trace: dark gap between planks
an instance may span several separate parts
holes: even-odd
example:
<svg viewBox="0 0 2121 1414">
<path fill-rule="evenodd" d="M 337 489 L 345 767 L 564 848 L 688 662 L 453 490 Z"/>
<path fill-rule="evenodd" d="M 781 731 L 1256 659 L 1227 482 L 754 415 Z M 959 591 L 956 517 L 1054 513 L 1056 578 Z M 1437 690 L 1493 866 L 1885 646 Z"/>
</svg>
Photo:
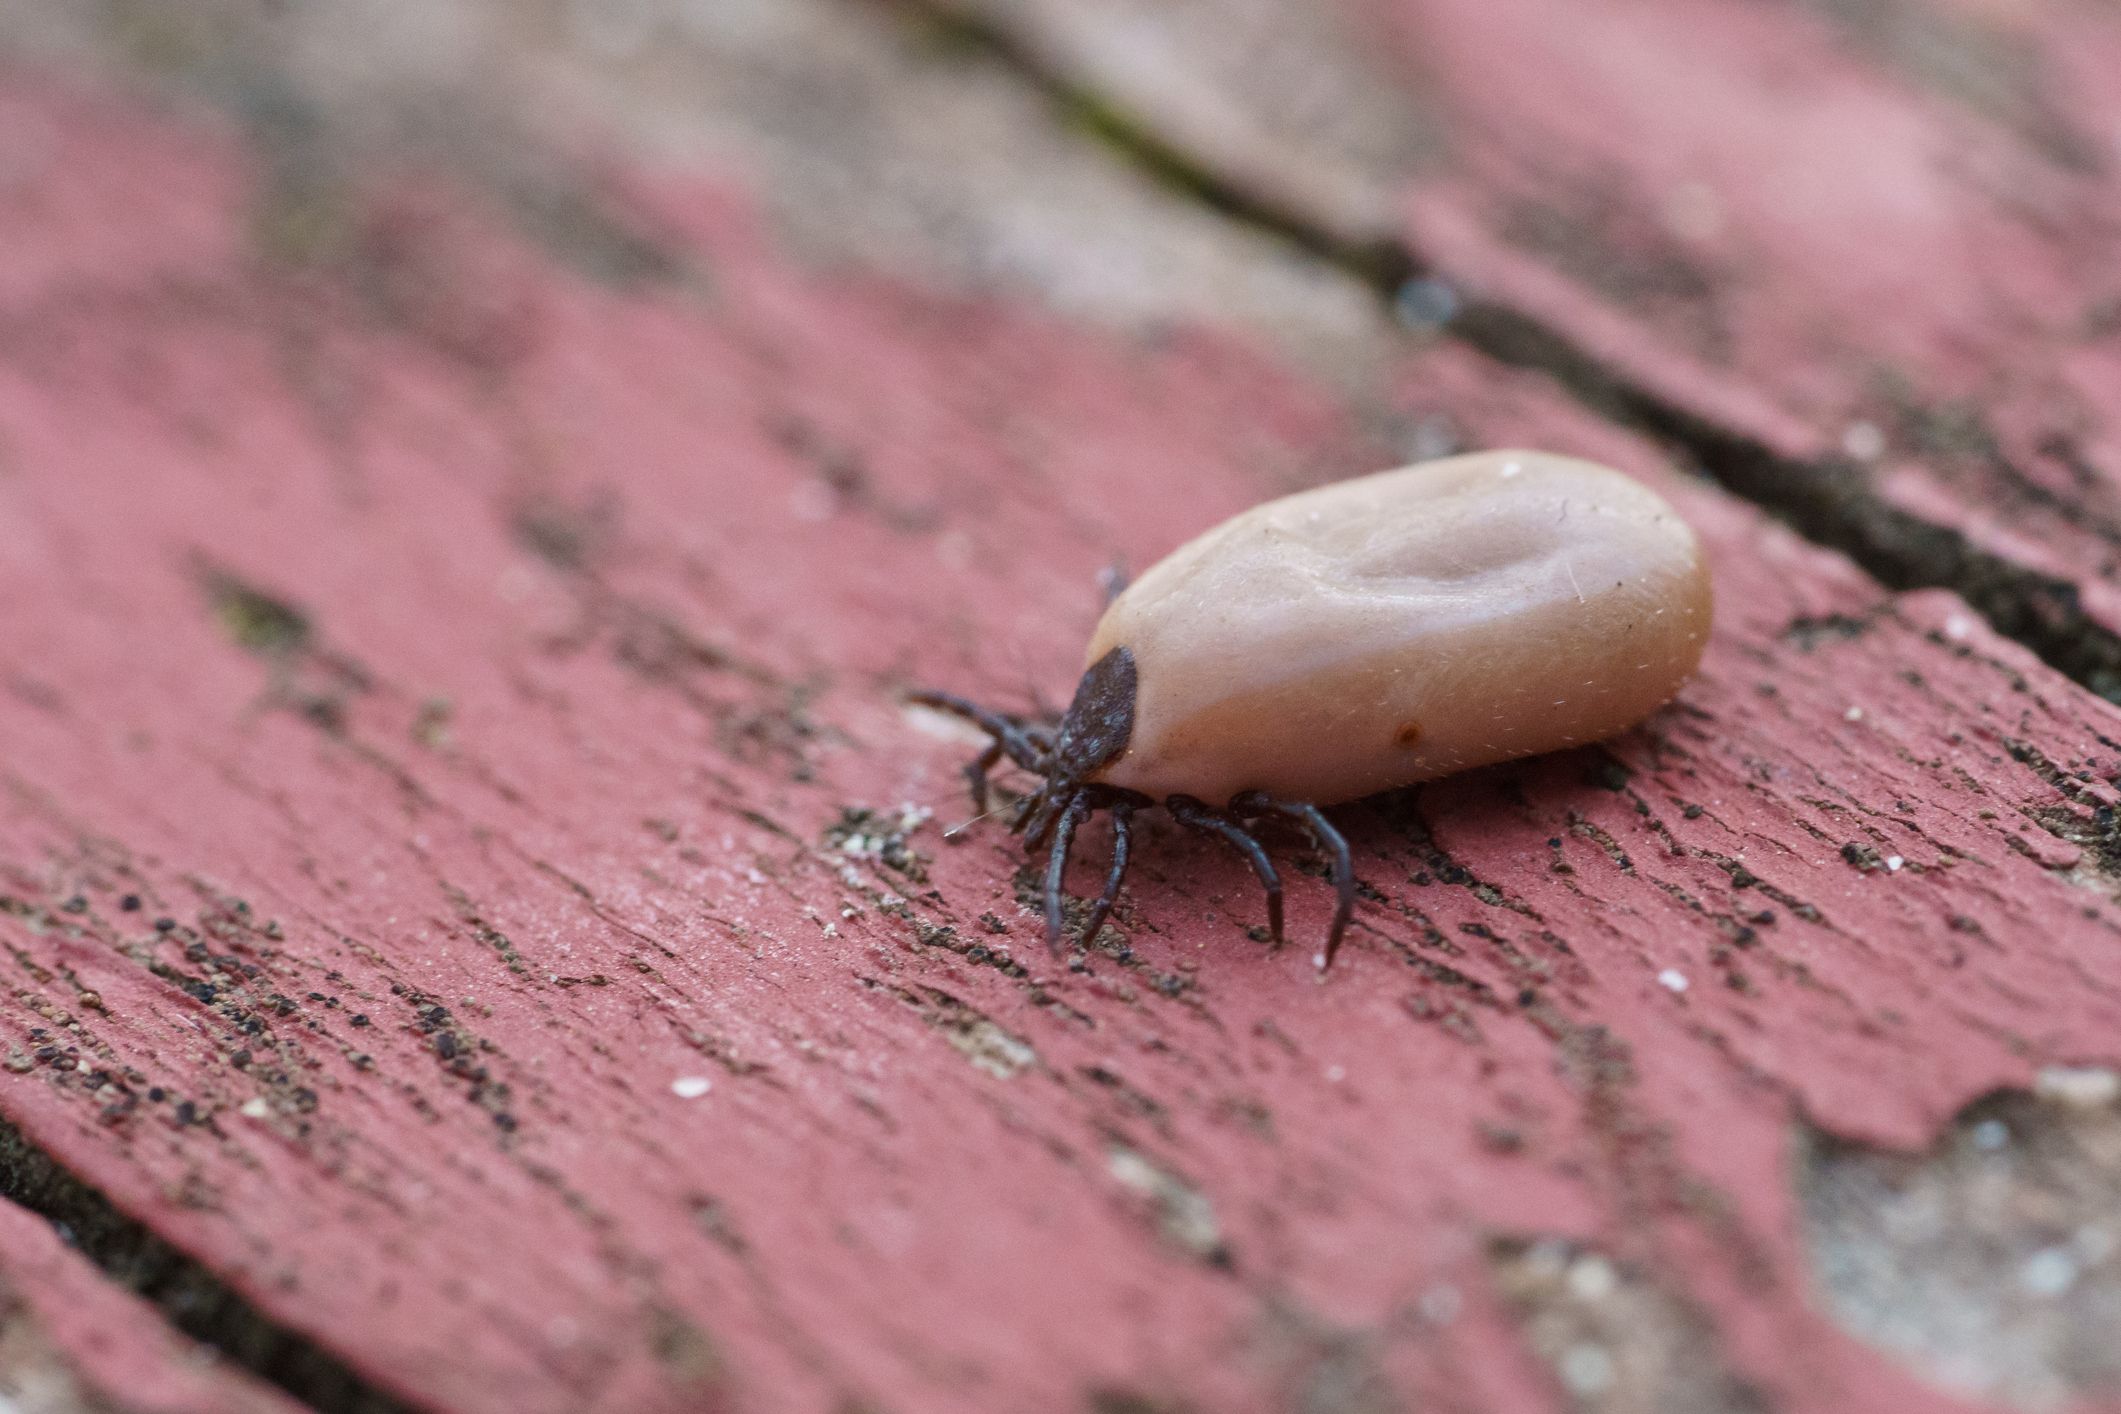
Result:
<svg viewBox="0 0 2121 1414">
<path fill-rule="evenodd" d="M 1447 321 L 1444 332 L 1496 362 L 1546 373 L 1586 407 L 1657 441 L 1682 465 L 1694 467 L 1729 492 L 1763 508 L 1814 542 L 1845 554 L 1889 590 L 1944 588 L 1957 593 L 2000 633 L 2028 647 L 2056 670 L 2108 700 L 2121 701 L 2121 636 L 2085 613 L 2077 586 L 1977 547 L 1961 532 L 1894 506 L 1871 491 L 1862 468 L 1846 457 L 1786 457 L 1740 429 L 1724 426 L 1605 365 L 1572 337 L 1511 307 L 1472 297 Z M 1056 106 L 1064 119 L 1179 196 L 1300 249 L 1364 284 L 1395 314 L 1409 281 L 1450 278 L 1398 236 L 1350 232 L 1187 151 L 1114 101 L 1050 62 L 1007 25 L 947 0 L 869 0 L 944 31 L 957 44 L 1003 67 Z"/>
<path fill-rule="evenodd" d="M 153 1303 L 182 1332 L 322 1414 L 422 1414 L 420 1409 L 380 1390 L 309 1338 L 271 1320 L 203 1265 L 118 1209 L 108 1197 L 73 1174 L 10 1122 L 0 1118 L 0 1197 L 38 1214 L 109 1277 Z"/>
</svg>

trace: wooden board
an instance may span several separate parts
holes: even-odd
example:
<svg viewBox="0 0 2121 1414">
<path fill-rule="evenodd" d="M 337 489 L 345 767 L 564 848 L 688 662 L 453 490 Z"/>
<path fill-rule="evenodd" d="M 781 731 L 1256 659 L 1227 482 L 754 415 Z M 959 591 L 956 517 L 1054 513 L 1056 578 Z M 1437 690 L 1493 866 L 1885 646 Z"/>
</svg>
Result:
<svg viewBox="0 0 2121 1414">
<path fill-rule="evenodd" d="M 0 935 L 8 949 L 0 1117 L 93 1193 L 8 1190 L 27 1209 L 126 1214 L 233 1292 L 241 1329 L 293 1341 L 332 1369 L 258 1365 L 314 1407 L 458 1410 L 1454 1408 L 1962 1409 L 1931 1360 L 1894 1357 L 1836 1301 L 1818 1192 L 1845 1147 L 1922 1152 L 1978 1096 L 2105 1062 L 2121 1008 L 2113 829 L 2121 715 L 1937 590 L 1895 595 L 1533 372 L 1446 339 L 1395 342 L 1344 303 L 1304 343 L 1361 350 L 1295 367 L 1257 309 L 1145 331 L 1143 308 L 948 285 L 959 265 L 875 271 L 820 264 L 771 217 L 774 163 L 613 156 L 594 181 L 558 164 L 532 203 L 447 166 L 410 174 L 359 150 L 314 188 L 267 168 L 210 114 L 18 69 L 5 82 L 12 210 L 0 373 Z M 1068 692 L 1107 565 L 1146 563 L 1191 532 L 1264 496 L 1454 444 L 1539 444 L 1609 459 L 1672 493 L 1714 550 L 1721 615 L 1704 673 L 1672 709 L 1610 746 L 1487 771 L 1344 810 L 1366 892 L 1343 964 L 1320 984 L 1302 946 L 1272 953 L 1241 865 L 1159 825 L 1113 927 L 1078 970 L 1038 947 L 1032 876 L 992 820 L 951 843 L 966 737 L 899 696 L 930 683 L 1017 707 Z M 169 1331 L 107 1291 L 124 1360 L 66 1357 L 119 1403 L 160 1408 Z M 1335 302 L 1353 282 L 1248 234 L 1200 237 L 1231 263 L 1282 261 Z M 1206 217 L 1100 156 L 1146 232 Z M 1322 882 L 1294 878 L 1291 926 L 1313 936 L 1329 907 Z M 2096 1324 L 2098 1271 L 2057 1318 Z"/>
</svg>

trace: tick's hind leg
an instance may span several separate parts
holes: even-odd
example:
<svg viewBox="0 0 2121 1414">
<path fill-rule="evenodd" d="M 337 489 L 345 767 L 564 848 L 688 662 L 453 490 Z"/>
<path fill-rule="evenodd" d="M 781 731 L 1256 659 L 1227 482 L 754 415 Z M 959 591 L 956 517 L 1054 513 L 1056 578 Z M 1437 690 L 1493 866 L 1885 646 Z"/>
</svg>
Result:
<svg viewBox="0 0 2121 1414">
<path fill-rule="evenodd" d="M 976 816 L 983 816 L 987 810 L 989 790 L 989 773 L 1001 760 L 1005 749 L 1000 740 L 990 742 L 977 758 L 964 765 L 963 772 L 967 780 Z"/>
<path fill-rule="evenodd" d="M 1112 803 L 1113 849 L 1110 867 L 1104 888 L 1094 905 L 1078 941 L 1086 948 L 1092 944 L 1114 905 L 1128 866 L 1131 840 L 1131 818 L 1137 806 L 1134 801 L 1123 799 Z"/>
<path fill-rule="evenodd" d="M 1011 715 L 992 711 L 953 694 L 922 690 L 907 694 L 906 700 L 969 720 L 990 734 L 1016 764 L 1033 771 L 1043 772 L 1051 738 L 1048 730 Z"/>
<path fill-rule="evenodd" d="M 1005 754 L 1015 765 L 1040 776 L 1048 774 L 1053 738 L 1050 729 L 1007 714 L 995 712 L 951 694 L 931 691 L 917 691 L 907 695 L 908 701 L 959 716 L 986 730 L 992 739 L 989 746 L 963 768 L 976 813 L 986 813 L 989 790 L 988 775 Z"/>
<path fill-rule="evenodd" d="M 1231 809 L 1244 817 L 1276 812 L 1302 824 L 1316 847 L 1328 857 L 1337 894 L 1337 903 L 1324 949 L 1316 956 L 1320 972 L 1330 968 L 1352 914 L 1356 893 L 1351 855 L 1346 839 L 1314 804 L 1274 800 L 1260 791 L 1241 793 L 1230 801 Z"/>
<path fill-rule="evenodd" d="M 1270 935 L 1277 946 L 1283 942 L 1283 894 L 1279 876 L 1261 844 L 1238 821 L 1191 796 L 1175 795 L 1165 801 L 1166 808 L 1179 823 L 1193 829 L 1217 835 L 1228 841 L 1242 853 L 1256 874 L 1266 893 Z"/>
<path fill-rule="evenodd" d="M 1044 884 L 1045 938 L 1049 951 L 1057 955 L 1060 950 L 1063 915 L 1063 885 L 1068 853 L 1076 829 L 1090 809 L 1087 795 L 1079 791 L 1068 798 L 1053 828 L 1053 837 Z"/>
</svg>

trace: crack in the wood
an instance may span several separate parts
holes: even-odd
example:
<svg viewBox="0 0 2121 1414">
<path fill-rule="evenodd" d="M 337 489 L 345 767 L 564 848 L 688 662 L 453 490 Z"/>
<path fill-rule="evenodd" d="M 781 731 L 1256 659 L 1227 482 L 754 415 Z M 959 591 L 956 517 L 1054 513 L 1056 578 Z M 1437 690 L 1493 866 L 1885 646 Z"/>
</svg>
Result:
<svg viewBox="0 0 2121 1414">
<path fill-rule="evenodd" d="M 1391 234 L 1353 228 L 1335 229 L 1336 224 L 1278 194 L 1221 170 L 1156 131 L 1120 103 L 1073 77 L 1038 51 L 1038 46 L 1008 24 L 950 0 L 865 0 L 899 12 L 918 24 L 939 32 L 966 52 L 984 54 L 1055 106 L 1069 126 L 1112 149 L 1164 187 L 1227 218 L 1266 232 L 1392 296 L 1425 271 L 1422 262 Z"/>
<path fill-rule="evenodd" d="M 11 1122 L 0 1118 L 0 1197 L 41 1216 L 108 1277 L 156 1305 L 176 1328 L 217 1352 L 223 1359 L 280 1388 L 319 1414 L 415 1414 L 421 1407 L 384 1392 L 310 1338 L 274 1320 L 207 1267 L 120 1209 L 109 1197 L 67 1169 Z"/>
<path fill-rule="evenodd" d="M 985 56 L 1050 101 L 1066 120 L 1181 197 L 1293 246 L 1363 284 L 1393 312 L 1412 281 L 1435 278 L 1452 285 L 1460 303 L 1443 332 L 1495 361 L 1544 373 L 1585 406 L 1656 441 L 1730 492 L 1768 511 L 1814 542 L 1847 555 L 1888 589 L 1945 588 L 1956 592 L 2003 634 L 2028 647 L 2051 666 L 2102 697 L 2121 702 L 2121 635 L 2085 613 L 2076 584 L 1981 548 L 1958 529 L 1927 520 L 1878 496 L 1859 462 L 1839 454 L 1804 457 L 1780 452 L 1744 428 L 1726 425 L 1606 363 L 1574 336 L 1520 309 L 1470 293 L 1396 231 L 1356 228 L 1188 148 L 1061 63 L 1007 20 L 956 0 L 869 0 L 946 30 L 964 47 Z"/>
</svg>

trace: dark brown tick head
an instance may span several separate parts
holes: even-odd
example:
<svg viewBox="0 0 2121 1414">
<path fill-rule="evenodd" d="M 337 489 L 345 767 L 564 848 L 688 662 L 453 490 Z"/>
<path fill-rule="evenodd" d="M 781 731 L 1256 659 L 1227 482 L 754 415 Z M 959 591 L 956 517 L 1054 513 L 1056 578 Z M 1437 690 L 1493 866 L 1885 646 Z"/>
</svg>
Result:
<svg viewBox="0 0 2121 1414">
<path fill-rule="evenodd" d="M 1061 727 L 1053 754 L 1052 775 L 1056 779 L 1082 784 L 1125 751 L 1133 733 L 1138 675 L 1131 649 L 1122 646 L 1111 649 L 1084 673 Z"/>
<path fill-rule="evenodd" d="M 1073 809 L 1088 809 L 1123 797 L 1143 804 L 1149 799 L 1132 792 L 1096 784 L 1091 778 L 1125 753 L 1133 733 L 1138 675 L 1131 650 L 1121 645 L 1108 651 L 1085 672 L 1051 749 L 1036 768 L 1045 779 L 1019 819 L 1028 846 L 1036 848 L 1058 824 L 1066 834 L 1073 824 L 1062 825 L 1062 818 Z"/>
</svg>

